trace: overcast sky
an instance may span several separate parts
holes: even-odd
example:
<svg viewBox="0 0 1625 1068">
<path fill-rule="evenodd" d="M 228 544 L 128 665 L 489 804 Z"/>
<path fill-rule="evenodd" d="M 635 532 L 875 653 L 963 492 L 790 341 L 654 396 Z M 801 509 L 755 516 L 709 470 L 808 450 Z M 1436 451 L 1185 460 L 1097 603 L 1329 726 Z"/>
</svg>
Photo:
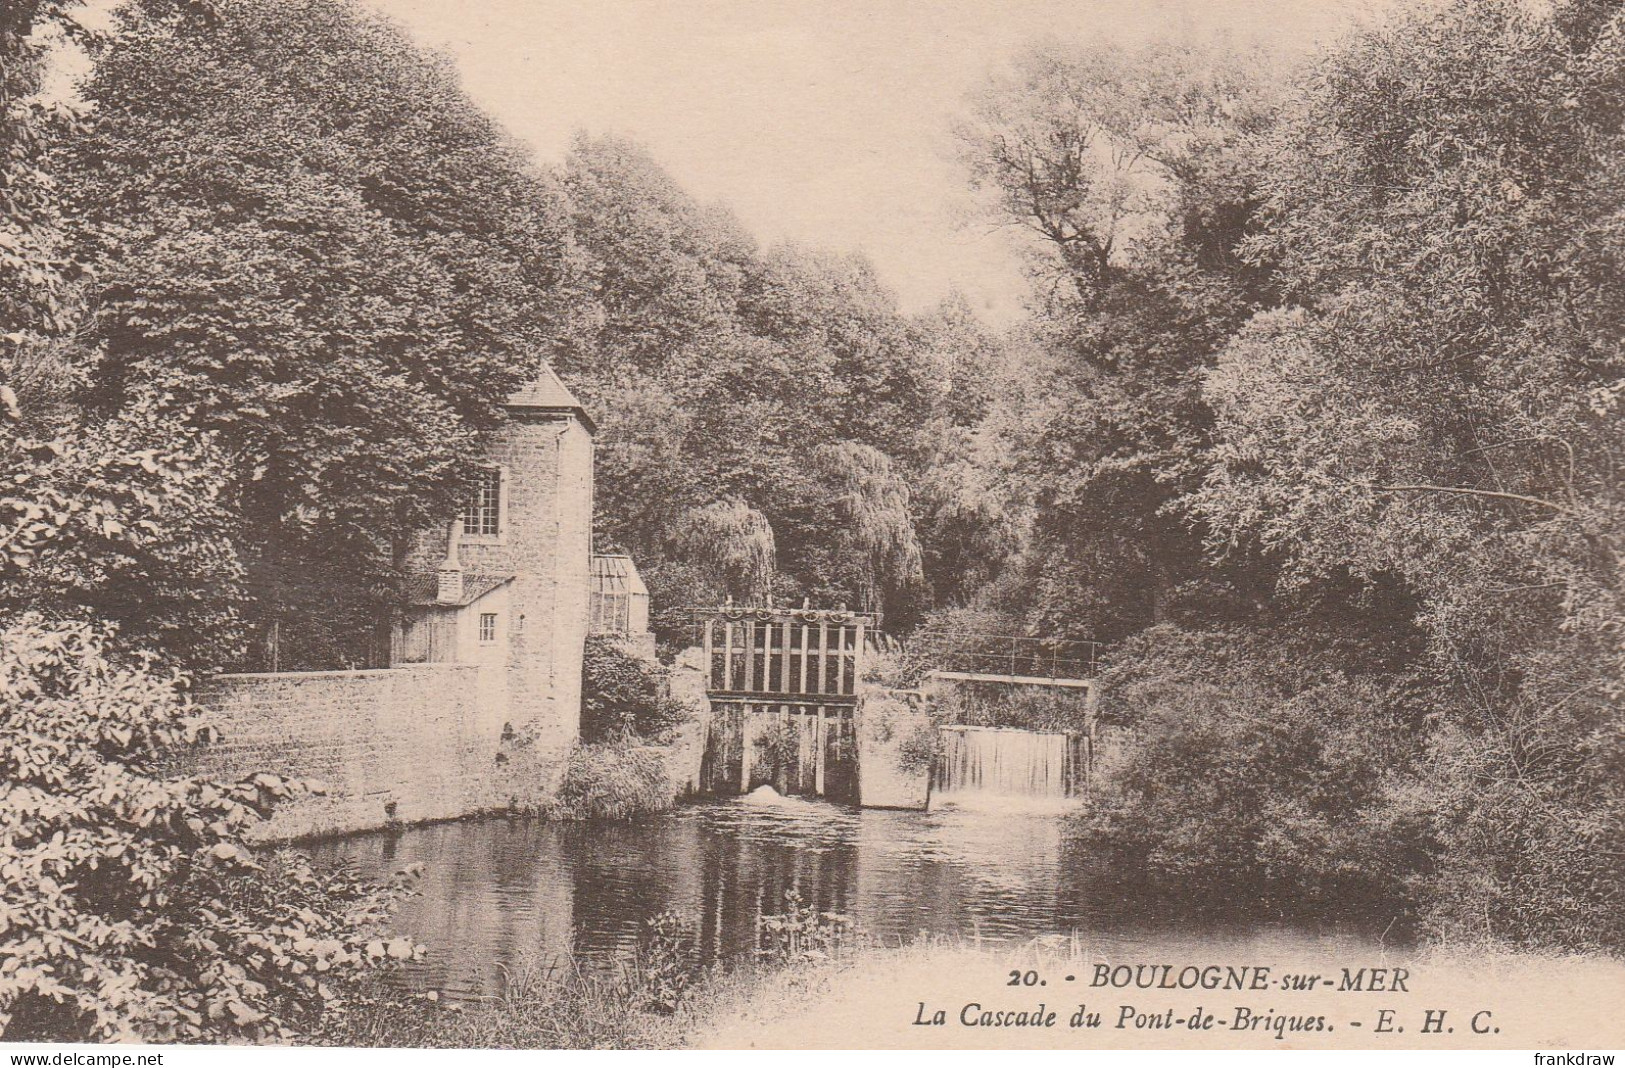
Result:
<svg viewBox="0 0 1625 1068">
<path fill-rule="evenodd" d="M 956 287 L 991 320 L 1006 321 L 1020 308 L 1023 286 L 1012 234 L 969 224 L 964 176 L 953 161 L 948 129 L 988 73 L 1030 39 L 1134 41 L 1155 34 L 1273 41 L 1286 50 L 1305 51 L 1384 0 L 619 0 L 367 0 L 407 25 L 422 42 L 455 55 L 470 93 L 547 163 L 561 158 L 575 130 L 625 135 L 642 143 L 698 199 L 727 202 L 764 244 L 784 239 L 841 251 L 863 250 L 910 311 L 929 306 Z"/>
</svg>

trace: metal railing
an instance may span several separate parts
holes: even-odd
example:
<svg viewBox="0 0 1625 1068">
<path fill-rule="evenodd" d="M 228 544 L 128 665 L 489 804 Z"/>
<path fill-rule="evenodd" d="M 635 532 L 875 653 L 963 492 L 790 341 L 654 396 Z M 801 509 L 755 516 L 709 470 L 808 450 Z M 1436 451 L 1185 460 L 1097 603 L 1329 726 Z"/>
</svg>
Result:
<svg viewBox="0 0 1625 1068">
<path fill-rule="evenodd" d="M 1084 680 L 1094 678 L 1098 672 L 1104 645 L 1095 641 L 953 631 L 921 631 L 911 636 L 907 643 L 910 653 L 930 662 L 935 670 L 970 674 L 1052 679 Z"/>
</svg>

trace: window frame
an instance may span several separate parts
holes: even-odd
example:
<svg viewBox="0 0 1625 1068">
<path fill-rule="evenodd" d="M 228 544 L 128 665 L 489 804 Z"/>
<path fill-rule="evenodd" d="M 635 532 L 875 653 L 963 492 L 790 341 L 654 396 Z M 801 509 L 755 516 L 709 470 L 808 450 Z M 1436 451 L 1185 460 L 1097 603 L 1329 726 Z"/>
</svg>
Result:
<svg viewBox="0 0 1625 1068">
<path fill-rule="evenodd" d="M 499 632 L 499 612 L 480 612 L 476 622 L 476 637 L 479 645 L 493 645 L 497 643 Z M 487 624 L 489 624 L 489 636 L 487 636 Z"/>
<path fill-rule="evenodd" d="M 466 498 L 464 505 L 458 516 L 459 528 L 459 542 L 463 544 L 478 544 L 499 545 L 505 543 L 508 524 L 508 504 L 509 470 L 506 465 L 488 464 L 481 467 L 487 478 L 494 472 L 497 479 L 495 533 L 482 533 L 470 532 L 468 528 L 472 512 L 470 506 L 479 487 L 474 488 Z"/>
</svg>

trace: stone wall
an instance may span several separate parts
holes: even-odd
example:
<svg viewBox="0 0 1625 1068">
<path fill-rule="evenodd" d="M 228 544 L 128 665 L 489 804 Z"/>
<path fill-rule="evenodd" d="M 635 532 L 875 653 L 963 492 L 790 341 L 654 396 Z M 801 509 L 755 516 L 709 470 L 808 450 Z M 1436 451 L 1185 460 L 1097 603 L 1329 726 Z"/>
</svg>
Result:
<svg viewBox="0 0 1625 1068">
<path fill-rule="evenodd" d="M 666 756 L 668 771 L 678 798 L 685 799 L 700 796 L 704 791 L 703 774 L 705 750 L 711 726 L 712 710 L 706 687 L 703 650 L 692 646 L 679 653 L 668 675 L 668 696 L 694 710 L 695 719 L 681 728 L 670 745 Z"/>
<path fill-rule="evenodd" d="M 215 713 L 222 739 L 199 750 L 192 771 L 230 780 L 263 771 L 324 783 L 328 793 L 285 806 L 255 836 L 261 841 L 276 841 L 378 828 L 397 821 L 408 823 L 451 818 L 509 806 L 516 784 L 537 773 L 535 768 L 519 769 L 506 751 L 502 672 L 473 665 L 434 664 L 365 671 L 222 675 L 199 685 L 198 700 Z"/>
<path fill-rule="evenodd" d="M 932 762 L 938 729 L 926 711 L 926 701 L 918 692 L 870 690 L 863 694 L 855 714 L 859 761 L 859 803 L 865 808 L 924 809 L 928 806 Z"/>
</svg>

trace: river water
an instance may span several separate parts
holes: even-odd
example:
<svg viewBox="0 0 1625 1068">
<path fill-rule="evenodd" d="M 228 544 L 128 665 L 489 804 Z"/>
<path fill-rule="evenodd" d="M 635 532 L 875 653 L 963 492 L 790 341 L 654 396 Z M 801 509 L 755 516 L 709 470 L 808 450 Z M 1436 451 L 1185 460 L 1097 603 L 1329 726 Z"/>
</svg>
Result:
<svg viewBox="0 0 1625 1068">
<path fill-rule="evenodd" d="M 1100 959 L 1231 960 L 1289 957 L 1336 959 L 1401 948 L 1383 940 L 1383 917 L 1336 917 L 1317 923 L 1285 922 L 1231 908 L 1223 919 L 1169 915 L 1118 889 L 1056 814 L 860 810 L 793 798 L 763 805 L 737 799 L 687 805 L 672 813 L 620 823 L 567 824 L 532 820 L 486 820 L 354 836 L 311 847 L 320 859 L 346 858 L 374 876 L 422 863 L 421 891 L 400 908 L 394 928 L 430 946 L 429 958 L 409 970 L 402 981 L 458 999 L 497 993 L 515 970 L 574 961 L 587 968 L 612 969 L 630 961 L 649 918 L 670 909 L 690 918 L 709 959 L 744 959 L 756 951 L 758 917 L 784 912 L 787 891 L 820 910 L 845 914 L 882 943 L 901 944 L 924 934 L 978 943 L 1067 940 Z"/>
</svg>

